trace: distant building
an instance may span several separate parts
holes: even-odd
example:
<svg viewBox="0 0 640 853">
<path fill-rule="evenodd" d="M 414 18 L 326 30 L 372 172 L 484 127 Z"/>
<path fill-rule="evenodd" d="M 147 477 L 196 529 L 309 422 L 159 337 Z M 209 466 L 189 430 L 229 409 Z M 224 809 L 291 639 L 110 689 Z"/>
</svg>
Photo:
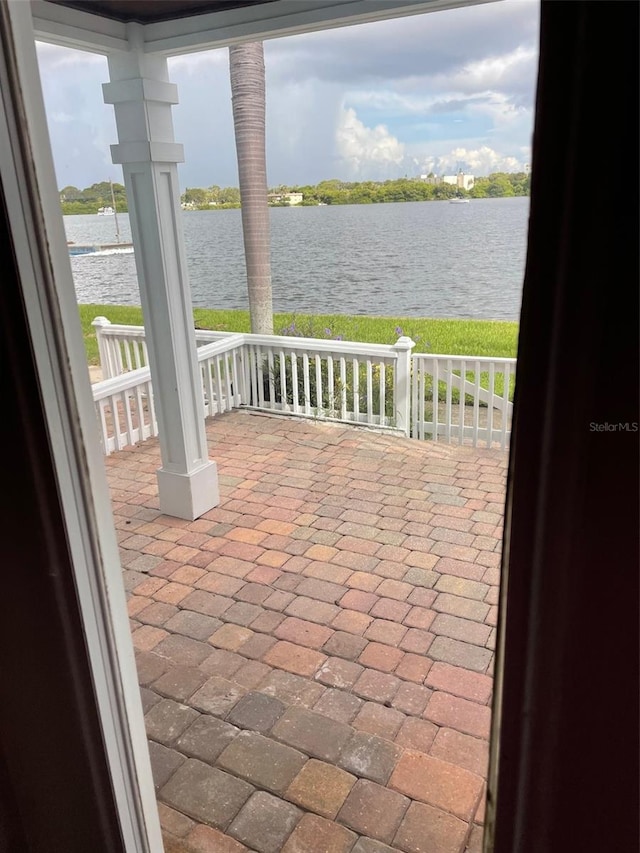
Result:
<svg viewBox="0 0 640 853">
<path fill-rule="evenodd" d="M 472 189 L 475 183 L 475 177 L 472 175 L 467 175 L 461 171 L 456 175 L 447 175 L 443 176 L 442 181 L 447 184 L 456 186 L 460 189 L 468 190 Z"/>
<path fill-rule="evenodd" d="M 291 192 L 289 193 L 284 193 L 280 194 L 274 193 L 268 195 L 268 203 L 286 203 L 291 206 L 301 204 L 303 200 L 303 194 L 298 192 Z"/>
<path fill-rule="evenodd" d="M 434 175 L 432 172 L 428 174 L 424 174 L 420 175 L 420 180 L 423 182 L 434 185 L 441 183 L 442 179 L 438 176 Z"/>
</svg>

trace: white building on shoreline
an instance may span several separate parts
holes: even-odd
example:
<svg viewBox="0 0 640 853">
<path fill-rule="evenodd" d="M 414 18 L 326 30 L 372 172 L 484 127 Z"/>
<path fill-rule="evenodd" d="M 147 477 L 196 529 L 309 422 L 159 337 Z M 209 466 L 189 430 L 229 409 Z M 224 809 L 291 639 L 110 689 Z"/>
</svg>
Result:
<svg viewBox="0 0 640 853">
<path fill-rule="evenodd" d="M 442 180 L 444 183 L 456 186 L 460 189 L 463 189 L 467 191 L 472 189 L 475 183 L 475 176 L 466 174 L 461 171 L 456 175 L 447 175 L 443 176 Z"/>
</svg>

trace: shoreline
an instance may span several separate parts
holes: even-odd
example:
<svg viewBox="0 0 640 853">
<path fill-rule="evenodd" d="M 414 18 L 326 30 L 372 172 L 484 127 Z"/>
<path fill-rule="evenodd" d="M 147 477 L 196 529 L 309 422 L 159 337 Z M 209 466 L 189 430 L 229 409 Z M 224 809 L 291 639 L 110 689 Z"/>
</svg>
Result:
<svg viewBox="0 0 640 853">
<path fill-rule="evenodd" d="M 414 353 L 504 357 L 516 357 L 519 324 L 513 321 L 355 315 L 274 313 L 274 334 L 319 338 L 325 340 L 350 340 L 370 343 L 393 344 L 401 334 L 410 337 L 416 342 Z M 140 306 L 89 304 L 78 305 L 88 365 L 95 366 L 99 364 L 97 343 L 91 323 L 98 316 L 104 316 L 115 324 L 142 325 L 142 312 Z M 193 312 L 195 328 L 234 332 L 250 332 L 248 311 L 194 308 Z"/>
<path fill-rule="evenodd" d="M 358 201 L 354 200 L 344 201 L 316 202 L 304 202 L 295 205 L 285 204 L 268 204 L 269 209 L 291 209 L 308 207 L 329 206 L 338 207 L 392 204 L 409 204 L 439 202 L 447 203 L 454 197 L 443 197 L 445 198 L 368 200 Z M 196 207 L 183 207 L 180 212 L 187 213 L 210 211 L 241 210 L 241 203 L 227 203 L 229 204 L 194 206 Z M 529 198 L 529 194 L 516 194 L 509 196 L 481 196 L 475 197 L 469 194 L 465 197 L 470 201 L 490 201 L 519 198 Z M 62 216 L 90 216 L 97 215 L 97 209 L 67 212 L 62 208 Z M 128 208 L 124 208 L 117 213 L 129 213 Z"/>
</svg>

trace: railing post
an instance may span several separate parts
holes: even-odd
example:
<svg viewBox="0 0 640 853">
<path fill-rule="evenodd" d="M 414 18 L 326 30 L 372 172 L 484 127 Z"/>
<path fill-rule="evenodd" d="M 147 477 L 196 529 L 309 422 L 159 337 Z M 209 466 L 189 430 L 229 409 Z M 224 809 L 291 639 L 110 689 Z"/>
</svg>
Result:
<svg viewBox="0 0 640 853">
<path fill-rule="evenodd" d="M 397 354 L 394 383 L 394 414 L 396 428 L 401 431 L 410 438 L 411 424 L 411 352 L 416 343 L 410 337 L 401 336 L 393 347 Z"/>
<path fill-rule="evenodd" d="M 92 321 L 92 326 L 95 330 L 96 340 L 97 340 L 100 363 L 103 379 L 113 378 L 116 374 L 110 355 L 110 350 L 108 342 L 103 333 L 103 327 L 111 325 L 111 321 L 101 315 Z"/>
</svg>

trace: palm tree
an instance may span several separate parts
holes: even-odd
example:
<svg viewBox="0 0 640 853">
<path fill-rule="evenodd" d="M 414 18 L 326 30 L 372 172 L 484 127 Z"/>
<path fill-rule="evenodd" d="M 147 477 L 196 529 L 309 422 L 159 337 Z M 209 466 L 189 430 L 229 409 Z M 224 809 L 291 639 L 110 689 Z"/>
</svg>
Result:
<svg viewBox="0 0 640 853">
<path fill-rule="evenodd" d="M 242 218 L 251 326 L 252 333 L 273 334 L 273 318 L 270 255 L 270 230 L 267 188 L 265 142 L 265 72 L 263 42 L 254 42 L 229 47 L 231 89 L 242 212 Z"/>
</svg>

